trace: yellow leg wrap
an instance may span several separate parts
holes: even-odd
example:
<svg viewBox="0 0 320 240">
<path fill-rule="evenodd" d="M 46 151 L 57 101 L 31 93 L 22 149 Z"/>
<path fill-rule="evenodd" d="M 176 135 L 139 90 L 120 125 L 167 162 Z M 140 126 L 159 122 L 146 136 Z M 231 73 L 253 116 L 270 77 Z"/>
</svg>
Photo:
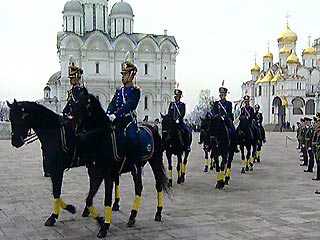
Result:
<svg viewBox="0 0 320 240">
<path fill-rule="evenodd" d="M 157 193 L 158 197 L 157 195 L 158 203 L 158 207 L 163 207 L 163 199 L 164 195 L 163 191 Z"/>
<path fill-rule="evenodd" d="M 105 207 L 105 223 L 110 224 L 112 221 L 112 208 L 110 206 L 106 206 L 108 207 Z"/>
<path fill-rule="evenodd" d="M 245 168 L 247 164 L 247 161 L 243 160 L 245 161 L 242 161 L 242 167 Z"/>
<path fill-rule="evenodd" d="M 62 209 L 66 209 L 67 208 L 67 204 L 60 198 L 60 205 Z"/>
<path fill-rule="evenodd" d="M 60 202 L 60 198 L 56 198 L 58 199 L 55 199 L 53 213 L 57 215 L 60 215 L 61 211 L 60 205 L 61 206 Z"/>
<path fill-rule="evenodd" d="M 121 195 L 120 189 L 120 185 L 116 185 L 115 188 L 115 198 L 118 198 L 119 199 Z"/>
<path fill-rule="evenodd" d="M 96 208 L 92 205 L 93 206 L 88 207 L 88 208 L 90 212 L 90 213 L 94 219 L 100 216 L 100 215 Z"/>
<path fill-rule="evenodd" d="M 139 211 L 138 210 L 140 207 L 142 201 L 142 197 L 138 195 L 136 195 L 133 207 L 133 210 Z"/>
<path fill-rule="evenodd" d="M 231 170 L 232 169 L 228 168 L 226 170 L 226 175 L 230 177 L 231 175 Z"/>
<path fill-rule="evenodd" d="M 181 167 L 180 170 L 178 172 L 178 177 L 181 177 Z"/>
<path fill-rule="evenodd" d="M 257 151 L 257 156 L 260 157 L 261 157 L 261 151 Z"/>
<path fill-rule="evenodd" d="M 219 181 L 220 180 L 224 180 L 224 173 L 223 172 L 219 172 L 217 176 L 217 180 Z"/>
<path fill-rule="evenodd" d="M 186 173 L 187 168 L 186 164 L 182 164 L 182 173 Z"/>
<path fill-rule="evenodd" d="M 173 171 L 171 170 L 169 170 L 169 179 L 173 179 Z"/>
<path fill-rule="evenodd" d="M 253 164 L 254 160 L 251 156 L 249 159 L 249 164 Z"/>
<path fill-rule="evenodd" d="M 208 166 L 209 164 L 209 159 L 205 159 L 205 166 Z"/>
</svg>

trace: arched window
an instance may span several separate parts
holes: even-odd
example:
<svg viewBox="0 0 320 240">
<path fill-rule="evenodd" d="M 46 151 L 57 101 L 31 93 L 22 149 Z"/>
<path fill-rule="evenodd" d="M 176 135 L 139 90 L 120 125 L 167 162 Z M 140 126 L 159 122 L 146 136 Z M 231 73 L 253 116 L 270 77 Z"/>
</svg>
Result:
<svg viewBox="0 0 320 240">
<path fill-rule="evenodd" d="M 293 108 L 293 115 L 303 115 L 303 110 L 304 104 L 305 104 L 303 99 L 299 97 L 297 97 L 292 100 Z"/>
<path fill-rule="evenodd" d="M 148 73 L 148 64 L 144 64 L 144 72 L 146 76 Z"/>
<path fill-rule="evenodd" d="M 149 97 L 145 96 L 144 101 L 144 109 L 147 110 L 148 108 L 148 98 Z"/>
<path fill-rule="evenodd" d="M 99 63 L 96 63 L 96 72 L 97 74 L 100 73 L 100 67 Z"/>
<path fill-rule="evenodd" d="M 314 115 L 315 113 L 315 105 L 314 100 L 311 99 L 307 101 L 305 108 L 305 114 L 308 115 Z"/>
</svg>

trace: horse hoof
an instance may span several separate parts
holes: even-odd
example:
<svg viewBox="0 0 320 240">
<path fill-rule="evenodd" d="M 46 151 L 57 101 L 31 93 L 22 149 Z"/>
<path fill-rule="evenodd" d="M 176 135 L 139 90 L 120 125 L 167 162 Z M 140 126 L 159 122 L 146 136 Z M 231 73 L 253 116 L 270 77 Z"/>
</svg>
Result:
<svg viewBox="0 0 320 240">
<path fill-rule="evenodd" d="M 82 215 L 82 217 L 88 217 L 90 214 L 90 212 L 88 208 L 86 206 L 83 210 Z"/>
<path fill-rule="evenodd" d="M 260 158 L 257 158 L 257 163 L 260 163 Z"/>
<path fill-rule="evenodd" d="M 76 208 L 72 205 L 67 205 L 65 209 L 66 210 L 71 213 L 74 214 L 76 213 Z"/>
<path fill-rule="evenodd" d="M 185 181 L 185 173 L 182 173 L 181 178 L 181 182 L 184 183 Z"/>
<path fill-rule="evenodd" d="M 241 173 L 245 173 L 245 169 L 243 167 L 241 170 Z"/>
<path fill-rule="evenodd" d="M 250 171 L 253 171 L 253 167 L 250 167 Z"/>
<path fill-rule="evenodd" d="M 109 224 L 103 223 L 103 225 L 100 229 L 97 235 L 98 238 L 102 238 L 106 237 L 109 226 Z"/>
<path fill-rule="evenodd" d="M 221 189 L 223 189 L 225 185 L 225 182 L 223 180 L 219 180 L 217 183 L 217 184 L 216 188 Z"/>
<path fill-rule="evenodd" d="M 172 186 L 172 179 L 169 179 L 167 186 L 169 188 L 173 187 Z"/>
<path fill-rule="evenodd" d="M 119 211 L 120 207 L 118 203 L 114 203 L 112 207 L 112 211 Z"/>
<path fill-rule="evenodd" d="M 51 214 L 51 215 L 46 221 L 44 225 L 47 226 L 54 226 L 55 222 L 56 224 L 56 220 L 58 217 L 59 216 L 55 214 Z"/>
<path fill-rule="evenodd" d="M 103 228 L 104 222 L 104 218 L 102 217 L 99 217 L 95 218 L 98 224 L 101 228 Z"/>
<path fill-rule="evenodd" d="M 160 212 L 159 214 L 158 211 L 155 216 L 155 219 L 153 220 L 157 221 L 161 221 L 162 217 Z"/>
<path fill-rule="evenodd" d="M 136 226 L 135 225 L 135 219 L 129 219 L 128 224 L 127 222 L 127 226 L 128 228 Z"/>
<path fill-rule="evenodd" d="M 225 185 L 228 185 L 230 178 L 231 177 L 227 176 L 225 178 Z"/>
<path fill-rule="evenodd" d="M 177 184 L 181 184 L 182 180 L 181 181 L 181 177 L 178 177 L 177 182 Z"/>
<path fill-rule="evenodd" d="M 214 166 L 210 166 L 210 170 L 213 170 L 214 168 Z"/>
<path fill-rule="evenodd" d="M 249 167 L 247 166 L 246 165 L 245 171 L 249 171 Z"/>
<path fill-rule="evenodd" d="M 208 172 L 208 167 L 205 167 L 203 171 L 204 172 Z"/>
</svg>

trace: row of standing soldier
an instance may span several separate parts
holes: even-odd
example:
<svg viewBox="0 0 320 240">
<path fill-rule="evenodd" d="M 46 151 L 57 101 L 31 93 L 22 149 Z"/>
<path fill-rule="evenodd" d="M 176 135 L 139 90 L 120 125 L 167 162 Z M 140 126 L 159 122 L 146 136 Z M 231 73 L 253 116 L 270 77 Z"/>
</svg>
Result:
<svg viewBox="0 0 320 240">
<path fill-rule="evenodd" d="M 312 173 L 314 166 L 314 159 L 316 159 L 317 169 L 316 176 L 311 180 L 320 180 L 320 113 L 317 113 L 314 119 L 307 117 L 301 118 L 297 125 L 297 129 L 298 149 L 300 149 L 302 154 L 302 158 L 303 162 L 299 165 L 308 167 L 304 170 L 304 172 L 308 172 Z M 313 124 L 312 122 L 313 119 Z"/>
</svg>

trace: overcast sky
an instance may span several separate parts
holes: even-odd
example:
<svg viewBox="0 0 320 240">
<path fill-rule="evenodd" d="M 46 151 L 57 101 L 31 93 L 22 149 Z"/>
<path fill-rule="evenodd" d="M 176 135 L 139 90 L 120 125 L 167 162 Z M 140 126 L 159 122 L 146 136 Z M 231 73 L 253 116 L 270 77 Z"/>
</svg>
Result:
<svg viewBox="0 0 320 240">
<path fill-rule="evenodd" d="M 301 58 L 301 51 L 308 46 L 308 36 L 311 35 L 311 39 L 320 38 L 320 23 L 319 18 L 320 0 L 294 1 L 290 0 L 226 0 L 222 1 L 204 0 L 191 1 L 179 0 L 126 0 L 132 6 L 135 16 L 134 21 L 134 32 L 143 33 L 163 34 L 164 29 L 168 29 L 168 35 L 175 36 L 180 49 L 176 64 L 176 80 L 184 93 L 184 100 L 187 104 L 187 111 L 191 111 L 197 102 L 197 98 L 201 89 L 210 89 L 213 95 L 218 96 L 217 92 L 223 79 L 230 93 L 229 100 L 238 100 L 241 96 L 241 84 L 251 78 L 250 70 L 254 63 L 254 55 L 257 54 L 257 62 L 261 68 L 263 55 L 267 52 L 267 42 L 270 41 L 270 50 L 274 55 L 274 60 L 278 61 L 277 37 L 286 29 L 286 16 L 289 12 L 289 26 L 298 35 L 297 54 Z M 50 76 L 60 69 L 56 50 L 56 35 L 62 28 L 62 11 L 66 0 L 16 0 L 14 1 L 1 1 L 0 16 L 0 63 L 1 75 L 0 100 L 28 100 L 35 101 L 43 96 L 43 89 Z M 110 7 L 117 1 L 111 0 L 109 5 Z"/>
</svg>

